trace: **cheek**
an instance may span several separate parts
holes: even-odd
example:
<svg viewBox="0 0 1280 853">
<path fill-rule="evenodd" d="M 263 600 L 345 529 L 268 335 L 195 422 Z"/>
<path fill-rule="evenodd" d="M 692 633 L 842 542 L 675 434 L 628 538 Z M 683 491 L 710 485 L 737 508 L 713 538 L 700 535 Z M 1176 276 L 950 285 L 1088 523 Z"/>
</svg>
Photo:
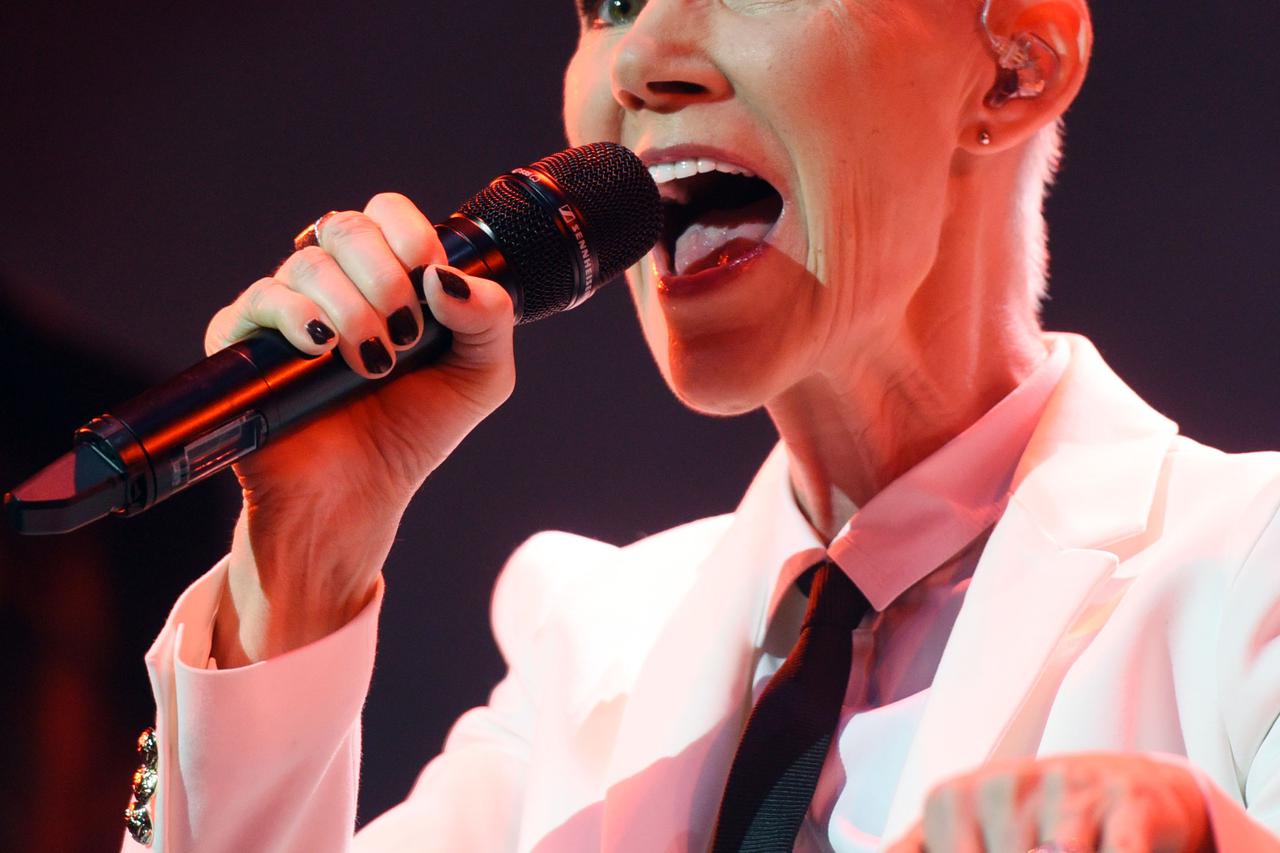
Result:
<svg viewBox="0 0 1280 853">
<path fill-rule="evenodd" d="M 600 45 L 591 46 L 580 45 L 568 64 L 565 75 L 563 99 L 563 119 L 566 137 L 571 146 L 600 141 L 620 141 L 621 109 L 612 96 L 607 51 Z"/>
</svg>

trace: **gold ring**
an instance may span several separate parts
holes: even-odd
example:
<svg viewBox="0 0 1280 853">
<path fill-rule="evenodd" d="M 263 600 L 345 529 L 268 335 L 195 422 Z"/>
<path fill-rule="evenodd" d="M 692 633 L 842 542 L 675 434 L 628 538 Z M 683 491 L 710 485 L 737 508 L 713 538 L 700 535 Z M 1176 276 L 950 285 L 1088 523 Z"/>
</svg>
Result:
<svg viewBox="0 0 1280 853">
<path fill-rule="evenodd" d="M 316 221 L 305 228 L 294 237 L 293 242 L 295 251 L 299 251 L 307 247 L 320 245 L 319 232 L 323 222 L 337 212 L 332 210 L 319 217 Z"/>
</svg>

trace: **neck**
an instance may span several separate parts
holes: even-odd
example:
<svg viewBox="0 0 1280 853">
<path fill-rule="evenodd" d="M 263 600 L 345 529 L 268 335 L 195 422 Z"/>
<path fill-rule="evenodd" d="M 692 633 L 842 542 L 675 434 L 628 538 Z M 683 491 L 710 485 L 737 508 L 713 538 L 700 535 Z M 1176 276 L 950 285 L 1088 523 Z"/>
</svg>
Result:
<svg viewBox="0 0 1280 853">
<path fill-rule="evenodd" d="M 975 172 L 966 162 L 953 177 L 949 211 L 942 229 L 935 262 L 916 288 L 891 339 L 844 350 L 838 367 L 819 370 L 774 399 L 766 406 L 789 452 L 793 488 L 801 508 L 818 533 L 829 542 L 853 513 L 887 485 L 959 434 L 1023 381 L 1045 356 L 1036 310 L 1027 288 L 1031 276 L 1040 274 L 1027 260 L 1016 205 L 1015 174 L 1009 164 L 988 165 L 988 171 L 1003 167 L 1005 173 Z"/>
</svg>

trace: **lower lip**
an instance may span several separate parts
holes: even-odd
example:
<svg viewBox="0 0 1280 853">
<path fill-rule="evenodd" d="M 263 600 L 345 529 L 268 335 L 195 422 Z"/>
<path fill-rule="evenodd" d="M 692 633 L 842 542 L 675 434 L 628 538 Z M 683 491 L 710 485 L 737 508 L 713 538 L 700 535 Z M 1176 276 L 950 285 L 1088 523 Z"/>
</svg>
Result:
<svg viewBox="0 0 1280 853">
<path fill-rule="evenodd" d="M 671 298 L 682 298 L 704 293 L 722 286 L 748 267 L 757 262 L 773 248 L 768 242 L 761 242 L 733 255 L 723 263 L 717 265 L 690 275 L 659 274 L 657 291 L 662 295 Z"/>
</svg>

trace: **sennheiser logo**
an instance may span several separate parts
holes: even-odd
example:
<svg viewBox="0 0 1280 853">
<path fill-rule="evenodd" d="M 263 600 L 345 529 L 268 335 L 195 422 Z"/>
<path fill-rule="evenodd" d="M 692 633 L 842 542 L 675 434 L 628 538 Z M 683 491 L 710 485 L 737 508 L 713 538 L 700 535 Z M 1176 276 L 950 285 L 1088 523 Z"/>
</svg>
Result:
<svg viewBox="0 0 1280 853">
<path fill-rule="evenodd" d="M 593 277 L 594 271 L 592 267 L 590 253 L 585 236 L 579 224 L 578 219 L 572 207 L 568 204 L 559 206 L 559 210 L 562 219 L 572 232 L 577 242 L 585 271 L 585 287 L 589 291 L 593 285 Z"/>
</svg>

